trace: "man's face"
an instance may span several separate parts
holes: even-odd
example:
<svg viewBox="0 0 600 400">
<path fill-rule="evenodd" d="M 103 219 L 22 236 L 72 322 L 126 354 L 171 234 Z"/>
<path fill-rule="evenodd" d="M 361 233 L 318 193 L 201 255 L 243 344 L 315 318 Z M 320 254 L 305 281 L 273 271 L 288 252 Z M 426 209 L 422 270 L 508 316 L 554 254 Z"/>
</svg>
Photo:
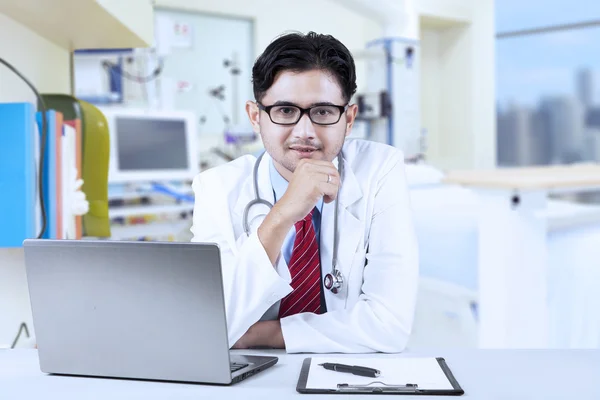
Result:
<svg viewBox="0 0 600 400">
<path fill-rule="evenodd" d="M 283 177 L 289 180 L 300 160 L 306 158 L 317 160 L 332 161 L 341 150 L 346 136 L 350 134 L 358 106 L 353 105 L 343 112 L 339 121 L 335 124 L 326 126 L 314 124 L 306 112 L 295 125 L 280 125 L 273 123 L 266 112 L 259 110 L 257 104 L 249 101 L 246 108 L 255 131 L 261 135 L 264 146 L 273 159 L 276 167 Z M 317 70 L 312 70 L 304 72 L 283 71 L 277 75 L 272 86 L 267 91 L 260 103 L 266 107 L 281 102 L 296 105 L 302 108 L 308 108 L 314 105 L 326 103 L 343 106 L 346 104 L 343 97 L 341 89 L 335 77 L 327 71 Z"/>
</svg>

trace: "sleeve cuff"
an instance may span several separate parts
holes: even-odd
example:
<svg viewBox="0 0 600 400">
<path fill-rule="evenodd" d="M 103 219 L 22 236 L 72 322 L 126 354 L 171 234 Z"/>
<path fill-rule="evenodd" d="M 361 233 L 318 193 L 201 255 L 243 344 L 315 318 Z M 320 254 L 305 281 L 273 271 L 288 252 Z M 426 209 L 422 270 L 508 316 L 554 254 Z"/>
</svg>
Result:
<svg viewBox="0 0 600 400">
<path fill-rule="evenodd" d="M 260 276 L 260 279 L 264 288 L 268 288 L 266 296 L 269 307 L 293 291 L 293 289 L 290 285 L 290 282 L 280 276 L 276 269 L 272 264 L 257 234 L 255 233 L 248 238 L 248 253 L 243 256 L 250 257 L 255 262 L 253 263 L 259 270 L 257 276 Z"/>
<path fill-rule="evenodd" d="M 297 316 L 291 316 L 280 319 L 280 324 L 285 345 L 286 351 L 288 353 L 296 353 L 303 352 L 306 347 L 305 341 L 310 339 L 306 337 L 303 337 L 301 330 L 300 330 L 296 320 Z"/>
</svg>

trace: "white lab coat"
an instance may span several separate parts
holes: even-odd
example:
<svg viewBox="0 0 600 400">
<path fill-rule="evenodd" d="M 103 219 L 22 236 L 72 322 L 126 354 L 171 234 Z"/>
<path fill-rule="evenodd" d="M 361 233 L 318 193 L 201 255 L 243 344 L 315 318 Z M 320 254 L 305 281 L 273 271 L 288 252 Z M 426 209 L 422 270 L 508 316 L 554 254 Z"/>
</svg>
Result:
<svg viewBox="0 0 600 400">
<path fill-rule="evenodd" d="M 325 289 L 327 313 L 320 315 L 304 313 L 282 318 L 281 325 L 287 353 L 306 352 L 324 353 L 401 352 L 405 347 L 412 327 L 418 281 L 418 250 L 410 214 L 409 197 L 405 179 L 403 154 L 393 147 L 370 141 L 347 139 L 343 149 L 344 170 L 339 196 L 339 229 L 338 267 L 345 280 L 343 290 L 336 295 Z M 252 172 L 257 157 L 246 155 L 226 164 L 201 173 L 194 179 L 193 186 L 196 198 L 192 230 L 194 242 L 214 242 L 220 246 L 229 341 L 231 346 L 273 306 L 292 291 L 290 274 L 284 259 L 280 254 L 275 269 L 257 236 L 257 230 L 269 210 L 264 206 L 252 206 L 249 219 L 252 233 L 248 238 L 242 224 L 244 208 L 254 197 Z M 320 252 L 323 276 L 331 271 L 333 239 L 334 202 L 323 205 L 320 238 Z M 269 170 L 270 156 L 266 153 L 259 166 L 258 185 L 261 198 L 274 202 Z"/>
</svg>

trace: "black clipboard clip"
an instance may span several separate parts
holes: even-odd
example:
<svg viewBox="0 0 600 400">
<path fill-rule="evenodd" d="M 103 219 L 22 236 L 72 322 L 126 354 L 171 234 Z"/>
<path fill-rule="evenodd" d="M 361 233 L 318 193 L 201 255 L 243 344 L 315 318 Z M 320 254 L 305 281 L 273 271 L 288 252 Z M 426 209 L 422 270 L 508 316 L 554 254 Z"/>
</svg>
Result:
<svg viewBox="0 0 600 400">
<path fill-rule="evenodd" d="M 368 384 L 360 385 L 351 385 L 346 383 L 338 384 L 337 389 L 338 392 L 349 393 L 398 393 L 402 392 L 407 393 L 417 393 L 419 390 L 417 384 L 413 384 L 409 383 L 402 385 L 392 385 L 379 381 L 375 381 Z M 379 386 L 372 386 L 377 385 Z"/>
</svg>

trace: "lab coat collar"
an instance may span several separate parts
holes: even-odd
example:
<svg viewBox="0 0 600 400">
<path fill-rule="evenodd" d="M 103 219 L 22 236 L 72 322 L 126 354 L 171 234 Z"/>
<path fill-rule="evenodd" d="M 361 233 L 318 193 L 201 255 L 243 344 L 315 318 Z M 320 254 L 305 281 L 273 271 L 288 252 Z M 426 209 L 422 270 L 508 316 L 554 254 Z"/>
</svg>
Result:
<svg viewBox="0 0 600 400">
<path fill-rule="evenodd" d="M 340 204 L 347 208 L 363 197 L 363 194 L 357 179 L 348 161 L 342 156 L 343 168 L 341 180 L 341 185 L 339 193 L 339 200 Z M 337 169 L 338 167 L 338 159 L 336 158 L 334 162 Z"/>
</svg>

